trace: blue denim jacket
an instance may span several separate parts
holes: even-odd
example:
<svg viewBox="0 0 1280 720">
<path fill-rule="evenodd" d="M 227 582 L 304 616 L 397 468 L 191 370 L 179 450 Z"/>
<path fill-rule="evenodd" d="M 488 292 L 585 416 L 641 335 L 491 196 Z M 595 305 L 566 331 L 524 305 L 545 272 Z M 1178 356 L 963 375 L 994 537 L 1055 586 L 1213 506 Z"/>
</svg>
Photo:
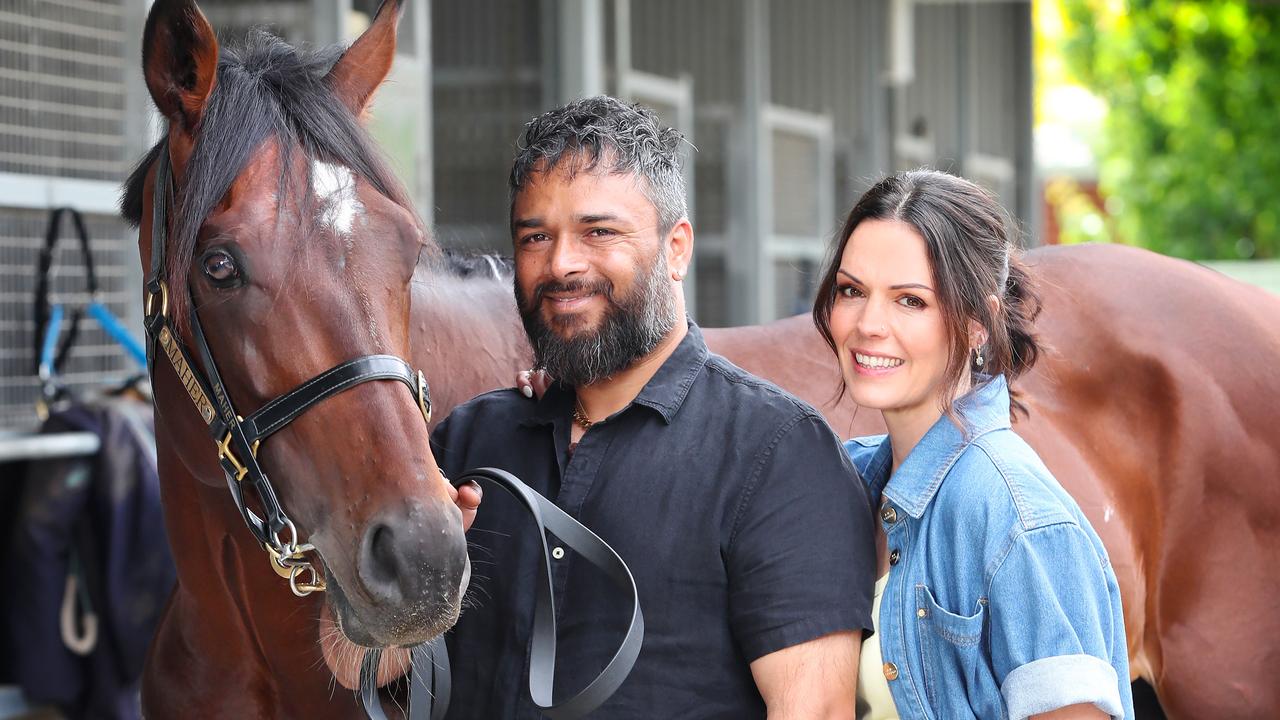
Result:
<svg viewBox="0 0 1280 720">
<path fill-rule="evenodd" d="M 1053 477 L 1034 451 L 1010 429 L 1009 394 L 1004 377 L 988 378 L 956 403 L 956 413 L 969 429 L 966 437 L 946 415 L 939 419 L 891 476 L 891 442 L 883 435 L 847 441 L 846 448 L 867 484 L 887 536 L 891 564 L 879 620 L 880 642 L 890 689 L 899 715 L 902 719 L 1019 718 L 1077 703 L 1092 703 L 1114 717 L 1133 717 L 1126 642 L 1118 584 L 1105 548 L 1076 504 Z"/>
</svg>

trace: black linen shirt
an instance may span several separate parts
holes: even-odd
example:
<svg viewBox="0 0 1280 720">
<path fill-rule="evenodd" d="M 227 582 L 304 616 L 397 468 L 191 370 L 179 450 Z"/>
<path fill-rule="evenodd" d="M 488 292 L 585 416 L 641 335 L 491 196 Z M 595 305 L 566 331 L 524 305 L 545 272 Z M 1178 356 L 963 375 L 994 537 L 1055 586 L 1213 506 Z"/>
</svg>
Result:
<svg viewBox="0 0 1280 720">
<path fill-rule="evenodd" d="M 593 718 L 764 718 L 765 709 L 748 664 L 761 656 L 838 631 L 869 630 L 875 566 L 871 510 L 866 492 L 838 439 L 818 413 L 792 396 L 709 352 L 698 328 L 690 322 L 688 334 L 630 405 L 590 428 L 569 454 L 573 390 L 555 385 L 537 402 L 512 389 L 490 392 L 456 408 L 432 435 L 433 450 L 442 469 L 452 477 L 479 465 L 506 469 L 591 529 L 619 553 L 636 579 L 647 632 L 632 674 Z M 449 718 L 520 719 L 540 717 L 528 693 L 529 647 L 540 547 L 527 516 L 505 492 L 490 487 L 468 536 L 473 573 L 462 617 L 448 638 L 454 684 Z M 562 699 L 584 687 L 601 671 L 622 639 L 629 618 L 622 593 L 598 570 L 550 537 L 558 632 L 555 699 Z"/>
</svg>

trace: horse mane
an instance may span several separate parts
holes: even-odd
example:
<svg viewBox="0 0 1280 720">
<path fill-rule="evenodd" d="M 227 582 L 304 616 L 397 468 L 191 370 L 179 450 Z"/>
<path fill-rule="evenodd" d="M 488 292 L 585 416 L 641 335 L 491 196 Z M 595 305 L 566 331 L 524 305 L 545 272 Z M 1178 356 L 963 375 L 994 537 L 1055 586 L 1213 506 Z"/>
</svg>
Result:
<svg viewBox="0 0 1280 720">
<path fill-rule="evenodd" d="M 166 272 L 171 295 L 179 302 L 174 314 L 180 321 L 186 317 L 182 301 L 188 297 L 186 281 L 200 226 L 264 142 L 273 137 L 279 144 L 281 163 L 279 194 L 284 198 L 290 189 L 293 153 L 302 152 L 309 173 L 314 160 L 346 166 L 384 195 L 417 217 L 406 190 L 389 168 L 377 146 L 346 105 L 333 95 L 324 78 L 345 49 L 339 46 L 310 50 L 297 49 L 262 28 L 250 31 L 239 46 L 220 48 L 216 84 L 209 98 L 175 205 Z M 147 171 L 167 143 L 167 131 L 135 167 L 124 185 L 120 207 L 123 218 L 136 228 L 140 224 Z"/>
<path fill-rule="evenodd" d="M 501 281 L 509 280 L 513 276 L 514 266 L 512 258 L 495 254 L 478 254 L 453 248 L 445 248 L 441 254 L 438 267 L 453 277 L 464 279 L 489 279 Z"/>
</svg>

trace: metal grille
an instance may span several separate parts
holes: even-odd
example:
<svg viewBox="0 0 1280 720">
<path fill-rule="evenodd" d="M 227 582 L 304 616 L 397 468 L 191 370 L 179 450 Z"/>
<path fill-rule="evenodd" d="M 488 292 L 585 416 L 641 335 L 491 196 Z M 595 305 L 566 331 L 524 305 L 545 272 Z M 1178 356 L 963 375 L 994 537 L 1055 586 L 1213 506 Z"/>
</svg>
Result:
<svg viewBox="0 0 1280 720">
<path fill-rule="evenodd" d="M 49 215 L 43 204 L 84 203 L 97 214 L 86 215 L 100 286 L 99 299 L 120 316 L 128 318 L 138 301 L 135 245 L 123 222 L 110 212 L 113 186 L 124 177 L 133 158 L 126 156 L 126 81 L 136 62 L 126 49 L 127 0 L 8 0 L 0 4 L 0 180 L 7 191 L 0 197 L 0 430 L 30 429 L 38 422 L 33 411 L 39 384 L 34 376 L 33 299 L 37 258 Z M 122 350 L 91 320 L 83 320 L 80 338 L 62 371 L 70 386 L 81 388 L 125 375 L 131 370 Z M 65 235 L 57 258 L 52 299 L 74 308 L 87 303 L 84 273 L 70 223 L 64 222 Z"/>
<path fill-rule="evenodd" d="M 44 241 L 48 213 L 42 210 L 0 210 L 0 429 L 30 429 L 37 424 L 34 408 L 39 386 L 33 371 L 35 362 L 33 304 L 37 258 Z M 119 317 L 126 317 L 140 299 L 134 286 L 132 266 L 138 262 L 135 238 L 125 224 L 114 216 L 85 216 L 99 283 L 99 299 Z M 79 337 L 60 375 L 73 389 L 100 386 L 105 382 L 118 382 L 137 370 L 118 345 L 91 319 L 81 320 Z M 72 239 L 70 219 L 64 219 L 64 235 L 55 262 L 50 301 L 64 303 L 68 310 L 85 305 L 89 300 L 77 242 Z"/>
<path fill-rule="evenodd" d="M 506 0 L 478 0 L 466 3 L 432 2 L 434 184 L 437 233 L 442 244 L 510 253 L 506 182 L 516 141 L 526 121 L 543 110 L 542 25 L 539 4 Z"/>
<path fill-rule="evenodd" d="M 311 20 L 314 10 L 309 0 L 203 0 L 199 5 L 217 32 L 220 43 L 237 44 L 250 29 L 258 27 L 265 28 L 285 40 L 294 43 L 311 40 Z"/>
<path fill-rule="evenodd" d="M 116 181 L 127 171 L 121 142 L 125 103 L 124 14 L 123 0 L 8 0 L 0 5 L 0 171 Z"/>
</svg>

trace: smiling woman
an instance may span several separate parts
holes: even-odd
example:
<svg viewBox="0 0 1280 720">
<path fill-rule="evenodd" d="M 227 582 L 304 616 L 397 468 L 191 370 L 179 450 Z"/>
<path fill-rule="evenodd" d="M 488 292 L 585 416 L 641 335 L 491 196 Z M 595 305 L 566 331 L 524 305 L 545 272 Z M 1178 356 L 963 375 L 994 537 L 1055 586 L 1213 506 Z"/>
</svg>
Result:
<svg viewBox="0 0 1280 720">
<path fill-rule="evenodd" d="M 1011 382 L 1034 365 L 1040 349 L 1030 330 L 1040 304 L 1016 255 L 1005 218 L 994 198 L 973 183 L 938 172 L 914 171 L 888 177 L 869 190 L 852 210 L 819 290 L 813 314 L 818 329 L 837 356 L 847 392 L 858 405 L 880 411 L 889 435 L 855 439 L 846 446 L 881 512 L 877 538 L 880 560 L 874 612 L 878 632 L 863 644 L 858 686 L 869 717 L 1131 717 L 1127 650 L 1118 583 L 1103 545 L 1078 507 L 1027 444 L 1011 431 Z"/>
</svg>

